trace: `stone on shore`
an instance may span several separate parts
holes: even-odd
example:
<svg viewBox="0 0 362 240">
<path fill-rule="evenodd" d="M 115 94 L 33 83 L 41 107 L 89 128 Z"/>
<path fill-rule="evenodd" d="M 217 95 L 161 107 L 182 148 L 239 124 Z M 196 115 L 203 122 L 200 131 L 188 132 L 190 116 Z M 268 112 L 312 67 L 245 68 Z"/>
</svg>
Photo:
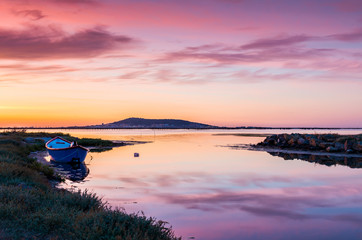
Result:
<svg viewBox="0 0 362 240">
<path fill-rule="evenodd" d="M 288 149 L 288 148 L 306 150 L 315 150 L 331 152 L 358 153 L 362 153 L 362 134 L 356 135 L 349 135 L 327 134 L 302 134 L 294 133 L 292 134 L 281 134 L 268 136 L 263 142 L 257 144 L 256 146 L 259 146 Z"/>
</svg>

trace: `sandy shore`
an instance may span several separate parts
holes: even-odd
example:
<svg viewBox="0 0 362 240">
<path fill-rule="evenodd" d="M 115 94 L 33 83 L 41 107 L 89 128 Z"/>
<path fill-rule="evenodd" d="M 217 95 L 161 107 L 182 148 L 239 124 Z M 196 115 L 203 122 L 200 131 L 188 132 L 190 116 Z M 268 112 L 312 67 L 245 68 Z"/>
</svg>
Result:
<svg viewBox="0 0 362 240">
<path fill-rule="evenodd" d="M 39 162 L 43 164 L 50 165 L 50 158 L 51 158 L 47 151 L 46 150 L 44 151 L 39 151 L 30 153 L 29 157 L 32 158 L 34 158 Z"/>
</svg>

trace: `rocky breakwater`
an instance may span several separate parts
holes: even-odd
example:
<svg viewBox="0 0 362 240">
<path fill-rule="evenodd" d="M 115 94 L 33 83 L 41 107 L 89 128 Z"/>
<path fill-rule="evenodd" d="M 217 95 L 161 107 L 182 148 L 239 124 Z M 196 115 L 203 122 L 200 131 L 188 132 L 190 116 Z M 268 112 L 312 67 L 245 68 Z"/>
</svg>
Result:
<svg viewBox="0 0 362 240">
<path fill-rule="evenodd" d="M 281 134 L 268 136 L 264 141 L 253 146 L 255 147 L 272 148 L 287 149 L 291 149 L 313 151 L 320 151 L 342 153 L 362 153 L 362 134 L 356 135 L 349 135 L 327 134 L 302 134 L 295 133 L 291 134 Z"/>
</svg>

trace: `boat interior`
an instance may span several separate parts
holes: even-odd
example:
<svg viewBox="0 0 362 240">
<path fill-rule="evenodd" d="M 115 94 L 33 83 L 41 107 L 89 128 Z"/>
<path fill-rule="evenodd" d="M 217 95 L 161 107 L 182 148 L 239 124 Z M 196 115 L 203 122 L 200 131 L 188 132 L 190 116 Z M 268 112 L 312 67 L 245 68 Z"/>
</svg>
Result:
<svg viewBox="0 0 362 240">
<path fill-rule="evenodd" d="M 66 148 L 71 147 L 72 143 L 71 143 L 59 138 L 58 138 L 48 143 L 48 147 L 51 148 Z"/>
</svg>

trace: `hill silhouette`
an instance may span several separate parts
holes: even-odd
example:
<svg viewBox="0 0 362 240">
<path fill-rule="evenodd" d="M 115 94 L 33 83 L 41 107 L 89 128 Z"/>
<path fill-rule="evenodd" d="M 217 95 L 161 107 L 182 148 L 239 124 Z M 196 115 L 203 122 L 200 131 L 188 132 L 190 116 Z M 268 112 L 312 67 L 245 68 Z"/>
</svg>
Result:
<svg viewBox="0 0 362 240">
<path fill-rule="evenodd" d="M 219 128 L 215 126 L 183 120 L 175 119 L 154 119 L 134 118 L 128 118 L 123 120 L 105 124 L 89 126 L 86 127 L 93 128 L 141 128 L 164 129 L 202 129 Z"/>
</svg>

